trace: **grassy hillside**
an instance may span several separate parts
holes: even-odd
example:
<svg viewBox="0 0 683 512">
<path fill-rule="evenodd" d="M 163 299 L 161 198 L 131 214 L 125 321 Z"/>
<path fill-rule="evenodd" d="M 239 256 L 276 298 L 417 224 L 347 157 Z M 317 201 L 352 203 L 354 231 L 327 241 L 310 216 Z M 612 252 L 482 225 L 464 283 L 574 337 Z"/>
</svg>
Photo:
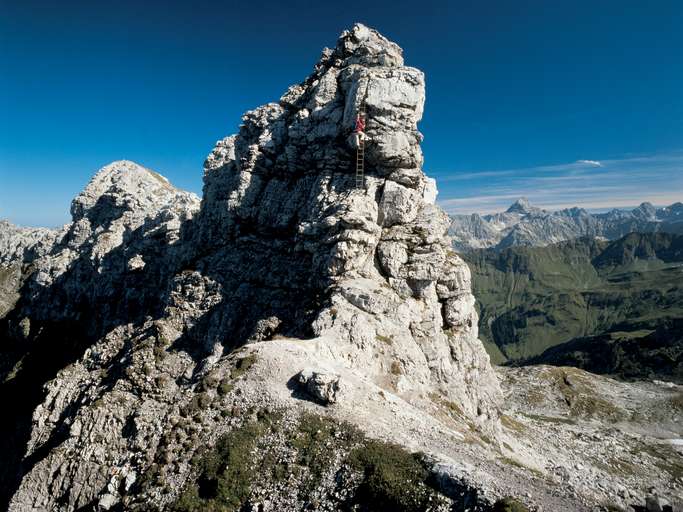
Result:
<svg viewBox="0 0 683 512">
<path fill-rule="evenodd" d="M 632 234 L 611 242 L 583 238 L 545 247 L 513 247 L 502 251 L 478 250 L 463 255 L 472 269 L 474 292 L 480 312 L 480 335 L 495 362 L 517 361 L 540 355 L 548 349 L 577 339 L 617 332 L 622 333 L 621 339 L 646 336 L 668 322 L 683 318 L 683 236 L 663 233 Z"/>
</svg>

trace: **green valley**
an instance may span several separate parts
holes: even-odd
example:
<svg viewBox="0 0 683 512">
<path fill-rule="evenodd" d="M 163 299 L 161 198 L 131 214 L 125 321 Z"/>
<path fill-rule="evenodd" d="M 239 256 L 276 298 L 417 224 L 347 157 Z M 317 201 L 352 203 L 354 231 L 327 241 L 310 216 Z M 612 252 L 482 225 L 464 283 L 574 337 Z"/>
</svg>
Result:
<svg viewBox="0 0 683 512">
<path fill-rule="evenodd" d="M 531 359 L 535 362 L 561 361 L 565 364 L 591 366 L 590 359 L 602 362 L 592 370 L 604 373 L 623 373 L 623 363 L 627 366 L 626 376 L 642 377 L 658 373 L 657 366 L 638 369 L 633 367 L 656 351 L 664 351 L 671 371 L 681 366 L 681 332 L 678 320 L 683 318 L 683 236 L 663 233 L 632 233 L 616 241 L 582 238 L 543 247 L 513 247 L 502 250 L 482 249 L 462 254 L 472 269 L 473 287 L 480 315 L 480 335 L 495 363 L 519 362 Z M 628 365 L 619 358 L 630 353 Z M 590 352 L 599 348 L 600 358 Z M 642 357 L 635 356 L 642 347 Z"/>
</svg>

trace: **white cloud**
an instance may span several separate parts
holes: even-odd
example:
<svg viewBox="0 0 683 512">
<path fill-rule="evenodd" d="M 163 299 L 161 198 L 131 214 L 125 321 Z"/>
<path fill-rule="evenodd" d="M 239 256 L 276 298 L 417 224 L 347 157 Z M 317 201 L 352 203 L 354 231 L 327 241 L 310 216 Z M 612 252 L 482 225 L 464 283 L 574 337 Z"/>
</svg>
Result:
<svg viewBox="0 0 683 512">
<path fill-rule="evenodd" d="M 621 159 L 595 160 L 581 160 L 565 164 L 549 165 L 511 170 L 454 173 L 436 177 L 441 191 L 439 204 L 450 213 L 488 213 L 505 210 L 518 197 L 527 196 L 533 205 L 550 210 L 555 210 L 573 206 L 595 209 L 627 208 L 635 206 L 646 200 L 660 207 L 683 200 L 683 152 L 672 152 L 645 156 L 629 156 Z"/>
<path fill-rule="evenodd" d="M 592 160 L 577 160 L 577 163 L 582 164 L 590 165 L 594 167 L 603 167 L 603 165 L 600 161 Z"/>
</svg>

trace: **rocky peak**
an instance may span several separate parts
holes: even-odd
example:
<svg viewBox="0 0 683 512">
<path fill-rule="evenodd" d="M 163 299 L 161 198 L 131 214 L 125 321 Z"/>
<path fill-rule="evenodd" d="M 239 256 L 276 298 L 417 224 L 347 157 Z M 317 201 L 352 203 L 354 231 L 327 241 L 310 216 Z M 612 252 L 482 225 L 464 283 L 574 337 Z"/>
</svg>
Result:
<svg viewBox="0 0 683 512">
<path fill-rule="evenodd" d="M 156 211 L 167 204 L 182 203 L 188 204 L 199 200 L 195 195 L 175 188 L 165 177 L 132 161 L 122 160 L 113 162 L 100 169 L 87 185 L 83 191 L 72 201 L 71 210 L 73 221 L 77 222 L 86 217 L 96 224 L 104 223 L 118 217 L 125 211 L 140 213 L 147 213 Z"/>
<path fill-rule="evenodd" d="M 525 215 L 531 213 L 533 213 L 540 210 L 537 208 L 532 206 L 528 199 L 525 197 L 521 197 L 512 204 L 506 211 L 508 213 L 516 213 Z"/>
<path fill-rule="evenodd" d="M 652 203 L 648 202 L 642 202 L 637 208 L 633 210 L 633 214 L 637 217 L 646 220 L 656 220 L 657 214 L 657 210 Z"/>
<path fill-rule="evenodd" d="M 572 207 L 561 210 L 557 212 L 558 214 L 570 217 L 584 217 L 590 215 L 588 211 L 582 208 L 578 207 Z"/>
<path fill-rule="evenodd" d="M 358 24 L 341 35 L 335 50 L 325 50 L 309 78 L 287 90 L 280 100 L 245 113 L 238 133 L 219 140 L 204 163 L 204 196 L 198 212 L 196 197 L 172 188 L 165 179 L 131 162 L 117 162 L 102 169 L 73 203 L 74 221 L 50 255 L 37 262 L 29 299 L 8 315 L 8 325 L 29 325 L 15 331 L 20 343 L 51 332 L 53 345 L 66 333 L 83 344 L 76 360 L 49 384 L 48 397 L 35 413 L 27 449 L 35 464 L 26 468 L 9 510 L 18 511 L 24 507 L 78 509 L 96 501 L 105 508 L 121 501 L 119 479 L 108 488 L 113 468 L 138 476 L 161 464 L 170 481 L 182 482 L 191 476 L 188 458 L 231 422 L 219 414 L 208 416 L 188 448 L 172 443 L 164 462 L 155 455 L 165 428 L 196 396 L 209 373 L 230 381 L 237 348 L 273 361 L 267 368 L 270 387 L 265 390 L 257 378 L 258 399 L 287 396 L 287 407 L 297 407 L 287 387 L 309 366 L 313 389 L 325 388 L 325 401 L 344 408 L 344 393 L 359 389 L 383 398 L 388 394 L 411 406 L 434 407 L 434 397 L 446 397 L 465 428 L 486 431 L 488 439 L 498 439 L 500 387 L 480 340 L 468 266 L 450 248 L 448 216 L 434 204 L 436 185 L 422 170 L 420 122 L 425 97 L 423 73 L 404 65 L 399 47 L 371 29 Z M 367 113 L 364 186 L 356 187 L 353 123 L 361 104 Z M 138 494 L 163 507 L 173 497 L 146 488 Z M 71 428 L 58 453 L 45 448 L 45 443 Z M 94 453 L 103 454 L 94 469 L 81 463 Z M 77 493 L 71 492 L 75 481 L 89 483 Z M 96 402 L 110 404 L 106 410 L 97 409 Z M 64 328 L 77 324 L 79 332 Z"/>
<path fill-rule="evenodd" d="M 602 237 L 609 240 L 617 239 L 631 232 L 645 232 L 660 231 L 676 233 L 680 232 L 679 218 L 681 212 L 680 203 L 657 209 L 650 203 L 645 202 L 635 209 L 629 210 L 614 209 L 605 213 L 591 213 L 582 208 L 574 207 L 556 211 L 547 211 L 529 205 L 527 199 L 521 199 L 512 205 L 506 212 L 484 215 L 479 219 L 466 215 L 453 215 L 449 232 L 454 240 L 454 248 L 463 251 L 490 247 L 497 249 L 518 245 L 541 246 L 580 237 Z"/>
<path fill-rule="evenodd" d="M 667 207 L 661 208 L 657 210 L 657 217 L 662 220 L 670 220 L 675 222 L 681 217 L 683 217 L 683 203 L 677 202 L 672 204 Z"/>
<path fill-rule="evenodd" d="M 375 30 L 369 28 L 357 22 L 351 29 L 342 33 L 332 56 L 341 60 L 341 67 L 353 64 L 360 64 L 366 66 L 400 67 L 404 65 L 401 48 L 396 44 L 390 41 Z"/>
<path fill-rule="evenodd" d="M 334 51 L 324 51 L 311 76 L 290 88 L 279 101 L 245 113 L 239 133 L 220 140 L 205 162 L 204 200 L 195 225 L 201 241 L 196 244 L 219 251 L 222 260 L 250 261 L 250 268 L 233 266 L 232 275 L 211 275 L 227 290 L 239 287 L 248 298 L 249 314 L 230 306 L 220 318 L 241 327 L 232 340 L 262 339 L 264 321 L 291 336 L 317 336 L 331 353 L 371 378 L 406 393 L 429 389 L 456 389 L 462 408 L 473 417 L 494 418 L 498 390 L 487 356 L 477 338 L 476 318 L 467 265 L 449 249 L 448 216 L 433 204 L 436 193 L 435 183 L 422 172 L 421 135 L 417 129 L 425 98 L 423 73 L 403 65 L 400 48 L 373 30 L 358 24 L 342 34 Z M 364 188 L 355 188 L 354 120 L 361 104 L 367 113 L 366 172 Z M 378 339 L 393 338 L 392 349 Z"/>
</svg>

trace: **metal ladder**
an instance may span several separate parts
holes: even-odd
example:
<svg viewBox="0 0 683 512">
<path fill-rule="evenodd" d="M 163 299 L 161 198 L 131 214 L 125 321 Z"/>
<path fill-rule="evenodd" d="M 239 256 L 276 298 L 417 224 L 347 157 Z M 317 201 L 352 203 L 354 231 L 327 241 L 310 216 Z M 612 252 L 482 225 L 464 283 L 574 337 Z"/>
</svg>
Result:
<svg viewBox="0 0 683 512">
<path fill-rule="evenodd" d="M 364 171 L 364 157 L 365 143 L 364 138 L 359 133 L 358 138 L 358 142 L 356 158 L 356 171 L 355 184 L 356 188 L 365 188 Z M 360 110 L 361 113 L 364 113 L 364 107 L 365 106 L 361 105 Z"/>
</svg>

